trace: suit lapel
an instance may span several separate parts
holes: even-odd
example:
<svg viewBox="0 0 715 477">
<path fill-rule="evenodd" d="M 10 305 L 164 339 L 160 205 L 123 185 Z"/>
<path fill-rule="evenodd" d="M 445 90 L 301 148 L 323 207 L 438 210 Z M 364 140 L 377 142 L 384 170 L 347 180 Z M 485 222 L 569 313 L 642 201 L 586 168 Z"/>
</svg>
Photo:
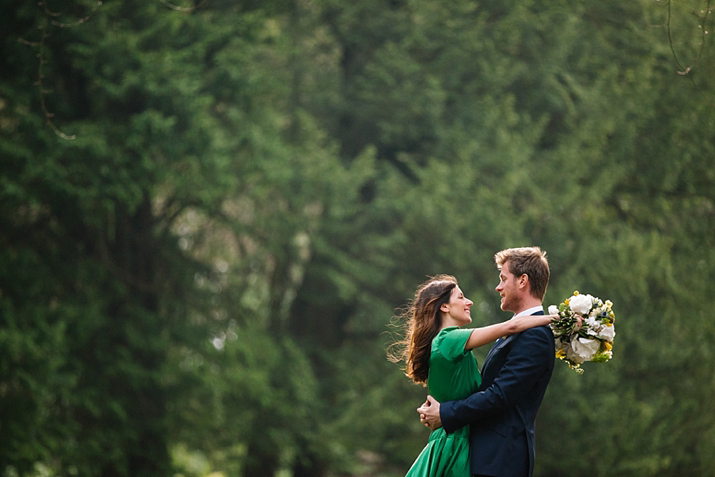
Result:
<svg viewBox="0 0 715 477">
<path fill-rule="evenodd" d="M 507 343 L 514 339 L 516 334 L 505 337 L 504 339 L 500 338 L 498 339 L 489 352 L 486 357 L 483 366 L 484 371 L 487 367 L 491 358 L 492 358 L 494 354 L 504 347 Z"/>
<path fill-rule="evenodd" d="M 518 335 L 521 333 L 517 333 L 503 338 L 505 339 L 499 338 L 490 350 L 485 359 L 482 369 L 486 370 L 487 367 L 492 356 L 501 349 Z M 538 312 L 534 313 L 530 316 L 538 315 L 542 315 L 544 314 L 543 310 Z"/>
</svg>

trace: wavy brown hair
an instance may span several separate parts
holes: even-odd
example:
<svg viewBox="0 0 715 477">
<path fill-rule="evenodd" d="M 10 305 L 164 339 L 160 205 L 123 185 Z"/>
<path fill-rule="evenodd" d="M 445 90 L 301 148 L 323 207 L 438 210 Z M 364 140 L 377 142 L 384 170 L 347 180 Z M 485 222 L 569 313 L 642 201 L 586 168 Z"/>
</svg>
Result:
<svg viewBox="0 0 715 477">
<path fill-rule="evenodd" d="M 388 358 L 393 362 L 406 361 L 405 374 L 417 384 L 426 386 L 429 369 L 429 362 L 432 341 L 439 332 L 441 327 L 440 307 L 444 304 L 449 302 L 452 290 L 458 285 L 455 278 L 449 275 L 437 275 L 429 279 L 417 288 L 414 298 L 398 317 L 402 320 L 404 331 L 404 338 L 393 343 L 388 350 Z"/>
</svg>

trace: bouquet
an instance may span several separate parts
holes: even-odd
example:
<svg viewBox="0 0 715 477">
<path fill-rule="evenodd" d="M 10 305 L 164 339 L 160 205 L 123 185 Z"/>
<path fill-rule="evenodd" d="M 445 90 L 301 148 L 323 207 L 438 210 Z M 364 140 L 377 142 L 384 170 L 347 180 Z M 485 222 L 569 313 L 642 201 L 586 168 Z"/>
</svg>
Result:
<svg viewBox="0 0 715 477">
<path fill-rule="evenodd" d="M 554 305 L 548 306 L 549 313 L 559 315 L 559 319 L 554 319 L 550 325 L 555 337 L 556 357 L 566 362 L 570 368 L 582 375 L 583 371 L 580 366 L 583 362 L 606 362 L 612 358 L 612 349 L 615 336 L 615 315 L 612 309 L 612 304 L 608 299 L 604 302 L 596 297 L 581 294 L 576 290 L 573 295 L 558 306 Z"/>
</svg>

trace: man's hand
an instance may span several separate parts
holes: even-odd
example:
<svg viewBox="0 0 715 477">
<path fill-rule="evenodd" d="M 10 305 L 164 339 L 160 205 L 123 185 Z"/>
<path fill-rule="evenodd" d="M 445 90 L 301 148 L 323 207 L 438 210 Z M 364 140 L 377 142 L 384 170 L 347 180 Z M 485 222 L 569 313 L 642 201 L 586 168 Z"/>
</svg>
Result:
<svg viewBox="0 0 715 477">
<path fill-rule="evenodd" d="M 442 426 L 440 415 L 440 403 L 431 396 L 428 395 L 425 403 L 416 410 L 420 415 L 420 419 L 423 424 L 432 430 L 439 428 Z"/>
</svg>

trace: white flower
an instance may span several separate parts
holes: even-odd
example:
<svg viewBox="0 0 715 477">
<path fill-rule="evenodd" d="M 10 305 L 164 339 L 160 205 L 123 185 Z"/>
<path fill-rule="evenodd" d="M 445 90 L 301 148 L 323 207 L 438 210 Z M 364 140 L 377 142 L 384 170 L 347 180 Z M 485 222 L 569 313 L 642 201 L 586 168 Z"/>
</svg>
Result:
<svg viewBox="0 0 715 477">
<path fill-rule="evenodd" d="M 559 310 L 557 306 L 555 305 L 550 305 L 548 308 L 548 313 L 551 315 L 557 315 L 559 314 Z"/>
<path fill-rule="evenodd" d="M 582 328 L 588 335 L 593 336 L 598 336 L 599 331 L 602 326 L 600 322 L 596 320 L 593 316 L 590 316 L 584 320 L 583 319 L 583 324 Z"/>
<path fill-rule="evenodd" d="M 597 337 L 609 341 L 613 342 L 615 335 L 615 327 L 613 326 L 603 326 L 599 331 Z"/>
<path fill-rule="evenodd" d="M 590 361 L 599 349 L 600 347 L 600 341 L 593 339 L 588 339 L 575 337 L 571 342 L 570 348 L 567 352 L 567 358 L 578 364 L 580 364 L 586 361 Z"/>
<path fill-rule="evenodd" d="M 590 316 L 584 320 L 584 325 L 590 328 L 596 329 L 600 327 L 600 323 L 595 317 L 591 316 Z"/>
<path fill-rule="evenodd" d="M 583 315 L 589 312 L 591 308 L 592 304 L 592 297 L 589 295 L 577 295 L 569 298 L 569 306 L 571 310 L 575 312 Z"/>
</svg>

